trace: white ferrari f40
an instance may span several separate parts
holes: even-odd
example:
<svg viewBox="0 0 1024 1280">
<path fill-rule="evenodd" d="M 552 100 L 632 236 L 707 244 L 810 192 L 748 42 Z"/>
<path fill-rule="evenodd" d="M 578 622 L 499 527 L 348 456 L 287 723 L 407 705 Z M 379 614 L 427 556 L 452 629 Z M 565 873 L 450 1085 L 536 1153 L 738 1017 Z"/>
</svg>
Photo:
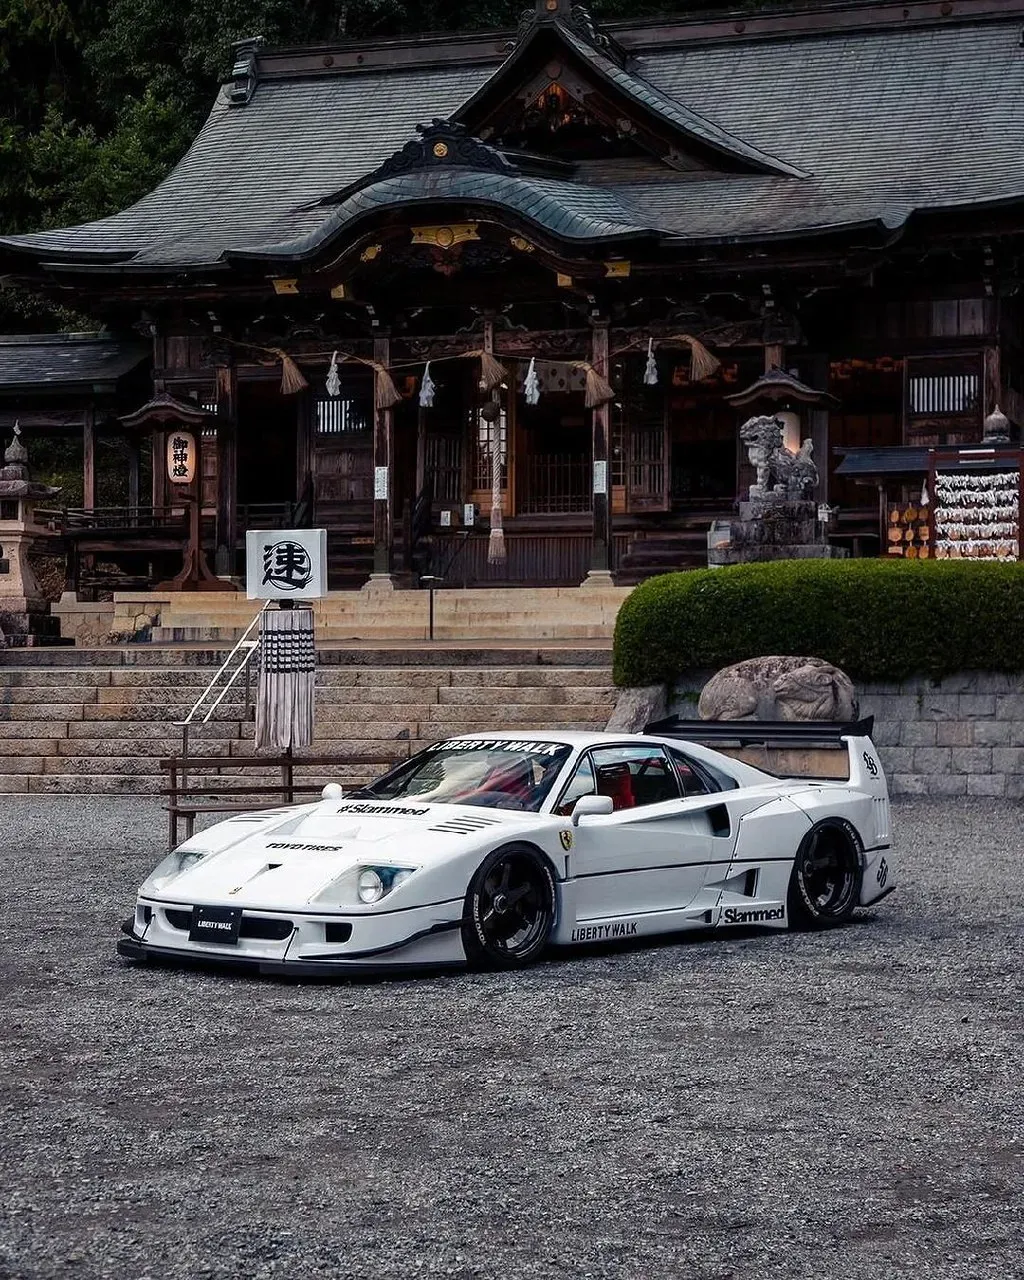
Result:
<svg viewBox="0 0 1024 1280">
<path fill-rule="evenodd" d="M 408 759 L 371 785 L 347 794 L 331 783 L 316 803 L 235 815 L 191 837 L 163 859 L 142 885 L 117 950 L 131 960 L 219 961 L 272 973 L 308 976 L 456 965 L 507 968 L 526 966 L 552 946 L 572 946 L 700 930 L 827 928 L 845 924 L 857 908 L 876 903 L 895 887 L 887 787 L 867 721 L 846 725 L 663 722 L 640 734 L 538 732 L 516 737 L 490 733 L 445 740 Z M 830 744 L 846 763 L 842 778 L 779 777 L 694 740 L 735 743 Z"/>
</svg>

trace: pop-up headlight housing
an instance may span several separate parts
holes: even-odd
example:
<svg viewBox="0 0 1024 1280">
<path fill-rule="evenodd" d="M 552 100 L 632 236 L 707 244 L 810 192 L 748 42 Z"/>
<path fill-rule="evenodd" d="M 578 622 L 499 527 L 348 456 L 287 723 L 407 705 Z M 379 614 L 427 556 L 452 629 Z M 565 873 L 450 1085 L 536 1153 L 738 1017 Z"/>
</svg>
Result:
<svg viewBox="0 0 1024 1280">
<path fill-rule="evenodd" d="M 314 900 L 318 902 L 344 906 L 373 905 L 385 898 L 414 873 L 414 867 L 385 864 L 361 864 L 347 870 L 323 890 Z"/>
<path fill-rule="evenodd" d="M 191 849 L 180 848 L 167 855 L 157 866 L 143 885 L 141 890 L 161 891 L 177 878 L 209 856 L 209 850 L 189 848 Z"/>
</svg>

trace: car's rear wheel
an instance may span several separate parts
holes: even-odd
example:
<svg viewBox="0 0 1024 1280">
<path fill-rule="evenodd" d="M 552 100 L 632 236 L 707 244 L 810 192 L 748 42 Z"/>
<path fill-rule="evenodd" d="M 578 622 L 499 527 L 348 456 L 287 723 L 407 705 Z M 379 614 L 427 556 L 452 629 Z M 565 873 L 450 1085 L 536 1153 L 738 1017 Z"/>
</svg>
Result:
<svg viewBox="0 0 1024 1280">
<path fill-rule="evenodd" d="M 547 946 L 555 919 L 555 879 L 550 865 L 540 852 L 528 845 L 508 845 L 493 851 L 483 862 L 473 877 L 467 895 L 462 928 L 462 938 L 468 961 L 475 968 L 520 968 L 534 961 Z"/>
<path fill-rule="evenodd" d="M 846 822 L 827 821 L 817 825 L 803 839 L 795 857 L 788 893 L 788 914 L 791 925 L 798 928 L 821 929 L 842 925 L 850 919 L 859 900 L 862 872 L 861 849 L 856 833 Z"/>
</svg>

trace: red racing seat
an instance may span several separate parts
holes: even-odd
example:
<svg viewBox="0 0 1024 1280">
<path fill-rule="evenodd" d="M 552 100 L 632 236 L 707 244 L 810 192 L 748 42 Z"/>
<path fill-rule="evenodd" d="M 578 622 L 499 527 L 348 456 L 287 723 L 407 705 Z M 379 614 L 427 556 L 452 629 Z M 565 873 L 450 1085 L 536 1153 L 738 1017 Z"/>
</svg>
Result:
<svg viewBox="0 0 1024 1280">
<path fill-rule="evenodd" d="M 628 765 L 624 763 L 617 763 L 599 766 L 596 771 L 596 791 L 598 795 L 609 796 L 613 799 L 613 811 L 635 807 L 636 802 L 632 784 L 632 776 Z"/>
</svg>

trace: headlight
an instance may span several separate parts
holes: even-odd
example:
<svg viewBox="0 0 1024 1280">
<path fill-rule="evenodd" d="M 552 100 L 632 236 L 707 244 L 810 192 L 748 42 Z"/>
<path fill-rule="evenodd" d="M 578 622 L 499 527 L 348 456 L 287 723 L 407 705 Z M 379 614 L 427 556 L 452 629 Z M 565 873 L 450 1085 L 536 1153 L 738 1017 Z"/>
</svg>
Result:
<svg viewBox="0 0 1024 1280">
<path fill-rule="evenodd" d="M 188 850 L 177 850 L 167 855 L 157 866 L 148 879 L 144 887 L 160 891 L 173 880 L 196 865 L 209 855 L 207 850 L 190 849 Z"/>
<path fill-rule="evenodd" d="M 364 868 L 359 873 L 357 884 L 357 891 L 360 901 L 367 904 L 374 903 L 384 896 L 385 888 L 383 880 L 376 870 L 372 868 Z"/>
<path fill-rule="evenodd" d="M 357 866 L 346 871 L 317 895 L 314 901 L 341 906 L 358 903 L 372 905 L 378 902 L 414 873 L 415 868 L 376 864 Z"/>
</svg>

